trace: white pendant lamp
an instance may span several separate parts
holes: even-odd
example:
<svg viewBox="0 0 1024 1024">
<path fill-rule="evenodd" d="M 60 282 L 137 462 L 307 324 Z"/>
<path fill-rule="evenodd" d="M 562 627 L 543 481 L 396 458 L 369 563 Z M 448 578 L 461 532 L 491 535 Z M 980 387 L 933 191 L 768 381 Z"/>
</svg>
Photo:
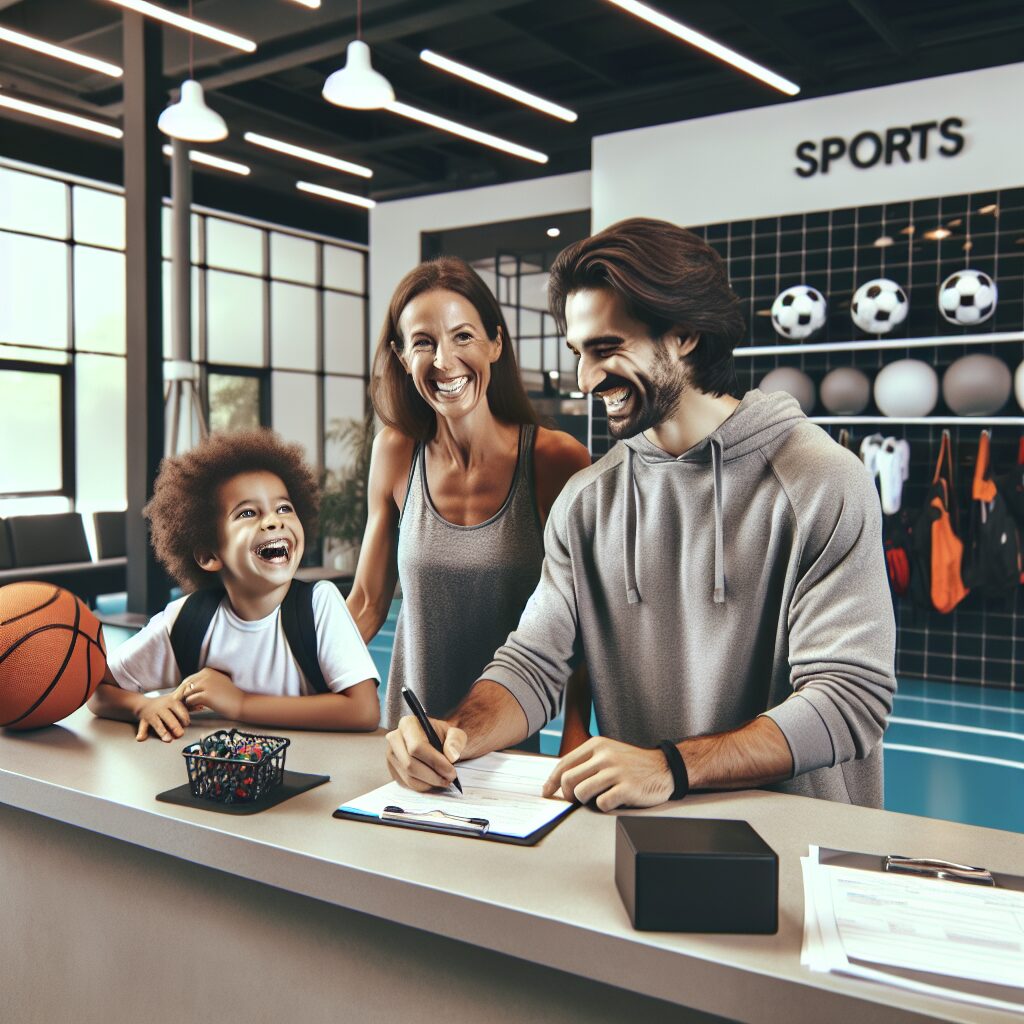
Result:
<svg viewBox="0 0 1024 1024">
<path fill-rule="evenodd" d="M 323 86 L 322 95 L 328 102 L 341 107 L 363 110 L 381 109 L 395 100 L 394 90 L 386 77 L 372 68 L 370 48 L 361 38 L 361 0 L 357 1 L 357 38 L 348 44 L 345 66 L 330 75 Z"/>
<path fill-rule="evenodd" d="M 228 136 L 228 129 L 223 118 L 205 104 L 203 89 L 200 83 L 190 78 L 182 83 L 179 101 L 167 107 L 161 114 L 158 121 L 158 128 L 170 137 L 191 142 L 214 142 L 222 140 Z"/>
<path fill-rule="evenodd" d="M 229 135 L 227 125 L 222 117 L 206 105 L 203 88 L 194 77 L 194 32 L 190 31 L 188 56 L 189 76 L 182 83 L 178 102 L 170 105 L 162 112 L 158 120 L 158 128 L 172 138 L 188 142 L 204 143 L 221 141 Z M 193 14 L 193 0 L 188 0 L 189 19 Z"/>
</svg>

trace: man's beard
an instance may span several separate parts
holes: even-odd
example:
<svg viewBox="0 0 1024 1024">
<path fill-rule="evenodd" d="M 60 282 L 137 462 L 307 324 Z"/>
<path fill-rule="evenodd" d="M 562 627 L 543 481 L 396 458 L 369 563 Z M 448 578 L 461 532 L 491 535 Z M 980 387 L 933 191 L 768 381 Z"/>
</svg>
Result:
<svg viewBox="0 0 1024 1024">
<path fill-rule="evenodd" d="M 655 352 L 655 361 L 650 377 L 639 377 L 634 384 L 619 378 L 610 379 L 630 386 L 632 393 L 630 400 L 635 407 L 631 415 L 626 418 L 608 421 L 608 433 L 615 439 L 628 438 L 655 427 L 670 417 L 675 411 L 679 400 L 686 390 L 687 375 L 682 365 L 674 361 L 664 345 L 657 345 Z"/>
</svg>

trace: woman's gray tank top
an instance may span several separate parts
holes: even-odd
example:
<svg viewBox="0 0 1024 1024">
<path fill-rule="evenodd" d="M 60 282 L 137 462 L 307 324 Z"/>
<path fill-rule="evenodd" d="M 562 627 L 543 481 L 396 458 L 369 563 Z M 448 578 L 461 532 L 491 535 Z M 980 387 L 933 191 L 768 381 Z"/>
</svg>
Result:
<svg viewBox="0 0 1024 1024">
<path fill-rule="evenodd" d="M 413 456 L 406 499 L 400 521 L 397 565 L 403 593 L 386 693 L 386 724 L 391 729 L 408 710 L 400 694 L 404 684 L 416 693 L 429 716 L 442 718 L 461 701 L 495 652 L 516 627 L 525 604 L 539 581 L 544 552 L 543 535 L 535 496 L 533 462 L 534 425 L 520 427 L 517 463 L 510 490 L 503 505 L 489 520 L 474 526 L 457 526 L 442 518 L 431 501 L 426 476 L 424 445 L 418 445 Z"/>
</svg>

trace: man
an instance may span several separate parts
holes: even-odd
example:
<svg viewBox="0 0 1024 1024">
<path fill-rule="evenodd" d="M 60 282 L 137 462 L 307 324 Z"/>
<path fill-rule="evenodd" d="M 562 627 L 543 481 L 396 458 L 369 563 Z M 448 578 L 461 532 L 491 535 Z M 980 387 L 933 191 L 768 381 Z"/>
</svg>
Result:
<svg viewBox="0 0 1024 1024">
<path fill-rule="evenodd" d="M 859 461 L 806 419 L 791 396 L 753 391 L 737 401 L 732 351 L 744 327 L 720 257 L 697 236 L 665 222 L 632 218 L 563 250 L 551 270 L 550 306 L 579 360 L 579 388 L 605 400 L 610 434 L 624 442 L 572 478 L 554 505 L 546 526 L 543 576 L 518 625 L 462 703 L 435 726 L 444 743 L 443 755 L 432 750 L 414 718 L 405 718 L 388 737 L 388 765 L 395 779 L 419 791 L 450 783 L 454 762 L 515 744 L 556 715 L 565 681 L 581 658 L 587 662 L 600 733 L 560 760 L 544 789 L 608 810 L 621 806 L 649 806 L 684 796 L 688 789 L 729 789 L 768 785 L 783 791 L 878 807 L 882 794 L 881 737 L 892 707 L 895 631 L 882 550 L 880 508 L 872 482 Z"/>
</svg>

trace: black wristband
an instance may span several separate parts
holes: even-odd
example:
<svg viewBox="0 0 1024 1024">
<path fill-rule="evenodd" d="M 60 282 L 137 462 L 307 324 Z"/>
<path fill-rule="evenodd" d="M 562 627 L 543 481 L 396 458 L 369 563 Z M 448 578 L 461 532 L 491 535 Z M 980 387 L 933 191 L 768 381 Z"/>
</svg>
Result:
<svg viewBox="0 0 1024 1024">
<path fill-rule="evenodd" d="M 681 800 L 689 793 L 689 779 L 685 762 L 677 746 L 668 739 L 658 744 L 666 759 L 672 775 L 674 784 L 674 790 L 671 797 L 672 800 Z"/>
</svg>

